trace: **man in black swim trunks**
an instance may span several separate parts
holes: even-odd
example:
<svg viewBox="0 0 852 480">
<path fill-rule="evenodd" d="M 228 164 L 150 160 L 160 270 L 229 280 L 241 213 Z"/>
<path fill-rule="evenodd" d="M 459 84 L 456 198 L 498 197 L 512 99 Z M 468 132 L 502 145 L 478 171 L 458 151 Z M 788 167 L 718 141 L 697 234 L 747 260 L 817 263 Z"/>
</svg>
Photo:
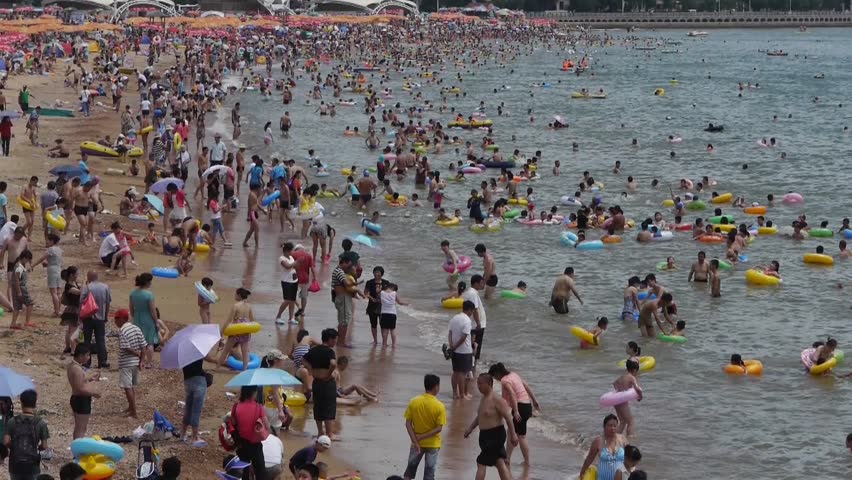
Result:
<svg viewBox="0 0 852 480">
<path fill-rule="evenodd" d="M 479 443 L 481 451 L 476 460 L 477 465 L 476 480 L 485 480 L 487 467 L 496 467 L 501 480 L 511 480 L 512 478 L 507 459 L 506 444 L 508 428 L 508 437 L 512 445 L 517 446 L 518 438 L 514 428 L 511 410 L 504 400 L 493 392 L 493 378 L 487 373 L 481 373 L 477 380 L 477 386 L 482 396 L 478 409 L 477 415 L 463 434 L 466 439 L 478 426 L 480 430 Z"/>
<path fill-rule="evenodd" d="M 480 243 L 475 246 L 475 251 L 479 257 L 483 259 L 483 277 L 485 280 L 485 298 L 488 299 L 492 297 L 498 283 L 498 278 L 496 274 L 496 264 L 491 254 L 487 252 L 485 244 Z"/>
<path fill-rule="evenodd" d="M 74 417 L 74 426 L 73 439 L 85 437 L 88 423 L 92 408 L 92 398 L 100 398 L 100 393 L 96 392 L 90 387 L 90 383 L 99 380 L 100 376 L 99 371 L 87 378 L 82 366 L 90 362 L 90 345 L 85 343 L 79 343 L 74 350 L 73 361 L 67 365 L 67 376 L 72 392 L 70 399 L 70 404 Z"/>
</svg>

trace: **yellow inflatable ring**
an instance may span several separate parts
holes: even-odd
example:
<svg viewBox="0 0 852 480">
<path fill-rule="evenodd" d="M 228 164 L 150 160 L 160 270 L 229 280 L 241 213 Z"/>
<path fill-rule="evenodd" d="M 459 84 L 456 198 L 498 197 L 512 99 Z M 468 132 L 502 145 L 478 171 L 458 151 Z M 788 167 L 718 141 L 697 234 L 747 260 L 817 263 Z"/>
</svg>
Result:
<svg viewBox="0 0 852 480">
<path fill-rule="evenodd" d="M 451 298 L 443 300 L 441 304 L 443 308 L 448 309 L 461 309 L 463 304 L 464 299 L 460 298 Z"/>
<path fill-rule="evenodd" d="M 179 134 L 181 133 L 175 132 L 173 142 L 174 146 L 174 150 L 177 151 L 179 150 L 183 140 L 181 135 Z"/>
<path fill-rule="evenodd" d="M 443 227 L 456 226 L 460 224 L 461 220 L 459 217 L 454 217 L 448 220 L 439 220 L 435 222 L 438 225 Z"/>
<path fill-rule="evenodd" d="M 145 134 L 149 133 L 153 131 L 153 126 L 151 125 L 147 125 L 149 126 L 144 127 L 140 130 L 140 134 Z"/>
<path fill-rule="evenodd" d="M 194 252 L 199 253 L 205 253 L 210 251 L 210 245 L 203 243 L 196 243 L 194 250 Z M 189 243 L 185 243 L 183 247 L 189 249 L 190 245 Z"/>
<path fill-rule="evenodd" d="M 764 286 L 776 286 L 782 283 L 781 279 L 773 276 L 767 275 L 758 270 L 751 269 L 747 271 L 745 277 L 747 283 L 755 285 Z"/>
<path fill-rule="evenodd" d="M 523 198 L 519 199 L 515 198 L 509 198 L 507 202 L 508 204 L 515 205 L 527 206 L 528 204 L 528 200 Z"/>
<path fill-rule="evenodd" d="M 753 375 L 757 376 L 762 375 L 763 367 L 762 363 L 758 360 L 744 360 L 745 367 L 730 364 L 723 367 L 725 373 L 737 375 Z"/>
<path fill-rule="evenodd" d="M 758 234 L 761 235 L 773 235 L 778 233 L 778 229 L 775 227 L 759 227 L 758 230 Z"/>
<path fill-rule="evenodd" d="M 57 230 L 61 231 L 65 230 L 67 224 L 66 219 L 62 216 L 60 212 L 55 210 L 50 210 L 45 213 L 45 220 L 49 225 Z"/>
<path fill-rule="evenodd" d="M 34 210 L 35 208 L 33 204 L 19 196 L 17 198 L 17 202 L 23 209 L 30 210 Z"/>
<path fill-rule="evenodd" d="M 731 231 L 737 230 L 737 225 L 731 224 L 715 224 L 717 225 L 713 225 L 714 230 L 718 228 L 721 232 L 725 233 L 729 233 Z"/>
<path fill-rule="evenodd" d="M 834 260 L 832 256 L 822 254 L 812 253 L 808 253 L 803 256 L 804 263 L 808 264 L 812 264 L 830 266 L 834 265 Z"/>
<path fill-rule="evenodd" d="M 662 201 L 662 206 L 669 207 L 674 207 L 674 200 L 672 199 L 666 199 Z"/>
<path fill-rule="evenodd" d="M 833 369 L 837 366 L 839 362 L 843 360 L 845 356 L 843 352 L 839 350 L 835 350 L 834 356 L 823 363 L 819 365 L 813 365 L 809 371 L 811 375 L 818 376 L 828 372 Z"/>
<path fill-rule="evenodd" d="M 655 357 L 651 356 L 639 356 L 639 372 L 646 372 L 654 369 L 656 364 Z M 626 368 L 626 360 L 621 360 L 617 365 L 622 368 Z"/>
<path fill-rule="evenodd" d="M 298 392 L 290 390 L 287 390 L 282 392 L 286 397 L 284 404 L 287 406 L 291 406 L 296 407 L 305 405 L 307 401 L 306 397 L 303 392 Z"/>
<path fill-rule="evenodd" d="M 711 199 L 711 203 L 716 204 L 722 204 L 727 203 L 731 201 L 734 195 L 730 192 L 726 192 L 728 193 L 721 194 Z"/>
<path fill-rule="evenodd" d="M 222 335 L 227 337 L 247 334 L 251 334 L 258 333 L 261 329 L 261 325 L 256 322 L 249 322 L 245 323 L 233 323 L 231 324 L 223 330 Z"/>
<path fill-rule="evenodd" d="M 593 334 L 582 328 L 577 326 L 572 326 L 570 329 L 570 333 L 582 341 L 592 346 L 599 345 Z"/>
<path fill-rule="evenodd" d="M 398 198 L 398 202 L 403 203 L 407 202 L 408 200 L 407 196 L 403 195 L 399 195 Z M 393 196 L 390 194 L 384 194 L 384 199 L 389 202 L 393 202 Z"/>
</svg>

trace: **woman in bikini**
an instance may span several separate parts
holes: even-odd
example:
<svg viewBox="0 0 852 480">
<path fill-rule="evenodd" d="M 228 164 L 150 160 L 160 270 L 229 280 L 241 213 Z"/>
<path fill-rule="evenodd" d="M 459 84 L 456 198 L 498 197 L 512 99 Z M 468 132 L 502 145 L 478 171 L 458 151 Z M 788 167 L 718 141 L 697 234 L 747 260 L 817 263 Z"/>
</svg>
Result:
<svg viewBox="0 0 852 480">
<path fill-rule="evenodd" d="M 242 361 L 242 370 L 244 371 L 248 369 L 250 347 L 250 334 L 228 336 L 219 358 L 219 365 L 224 366 L 229 355 L 233 355 L 237 359 Z M 223 332 L 229 325 L 234 324 L 255 322 L 255 320 L 251 306 L 247 299 L 251 293 L 249 290 L 242 288 L 237 288 L 235 296 L 236 303 L 232 306 L 227 318 L 221 327 Z"/>
</svg>

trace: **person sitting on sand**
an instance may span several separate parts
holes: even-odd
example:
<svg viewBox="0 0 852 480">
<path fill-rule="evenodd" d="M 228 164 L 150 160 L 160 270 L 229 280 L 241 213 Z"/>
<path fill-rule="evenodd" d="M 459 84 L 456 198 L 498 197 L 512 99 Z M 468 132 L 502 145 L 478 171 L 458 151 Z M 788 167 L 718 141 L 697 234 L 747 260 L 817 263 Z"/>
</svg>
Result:
<svg viewBox="0 0 852 480">
<path fill-rule="evenodd" d="M 70 156 L 70 152 L 66 145 L 64 145 L 63 140 L 60 138 L 55 140 L 56 145 L 48 150 L 48 157 L 53 158 L 67 158 Z"/>
<path fill-rule="evenodd" d="M 350 359 L 346 356 L 340 356 L 337 361 L 337 368 L 332 374 L 336 381 L 338 386 L 337 393 L 337 405 L 352 406 L 360 405 L 363 399 L 373 402 L 378 402 L 378 398 L 377 394 L 363 386 L 356 384 L 343 387 L 341 381 L 340 374 L 347 369 Z M 357 392 L 359 396 L 358 398 L 349 397 L 353 392 Z"/>
</svg>

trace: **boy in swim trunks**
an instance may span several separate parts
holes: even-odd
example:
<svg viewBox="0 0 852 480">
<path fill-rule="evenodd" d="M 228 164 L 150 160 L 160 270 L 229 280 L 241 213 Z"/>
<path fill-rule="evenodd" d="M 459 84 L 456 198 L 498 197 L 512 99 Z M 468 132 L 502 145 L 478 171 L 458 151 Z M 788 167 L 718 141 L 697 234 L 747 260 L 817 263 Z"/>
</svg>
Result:
<svg viewBox="0 0 852 480">
<path fill-rule="evenodd" d="M 475 246 L 475 251 L 479 257 L 483 259 L 483 269 L 484 267 L 483 277 L 486 281 L 485 298 L 488 299 L 492 297 L 498 283 L 498 278 L 496 274 L 496 264 L 491 254 L 487 252 L 485 244 L 480 243 Z"/>
<path fill-rule="evenodd" d="M 506 443 L 508 429 L 508 438 L 513 446 L 518 446 L 518 439 L 514 426 L 511 410 L 505 401 L 493 392 L 493 378 L 487 373 L 481 373 L 477 380 L 477 385 L 482 397 L 478 409 L 477 415 L 464 433 L 464 437 L 468 438 L 474 429 L 480 428 L 479 443 L 481 451 L 476 460 L 477 465 L 476 480 L 485 480 L 487 466 L 496 467 L 501 480 L 511 480 L 511 474 L 507 460 Z"/>
<path fill-rule="evenodd" d="M 450 248 L 450 242 L 447 240 L 443 240 L 440 245 L 441 247 L 441 251 L 445 254 L 446 263 L 450 264 L 454 267 L 453 270 L 447 278 L 447 284 L 451 294 L 456 292 L 458 280 L 460 276 L 460 272 L 458 270 L 459 259 L 457 254 Z"/>
</svg>

